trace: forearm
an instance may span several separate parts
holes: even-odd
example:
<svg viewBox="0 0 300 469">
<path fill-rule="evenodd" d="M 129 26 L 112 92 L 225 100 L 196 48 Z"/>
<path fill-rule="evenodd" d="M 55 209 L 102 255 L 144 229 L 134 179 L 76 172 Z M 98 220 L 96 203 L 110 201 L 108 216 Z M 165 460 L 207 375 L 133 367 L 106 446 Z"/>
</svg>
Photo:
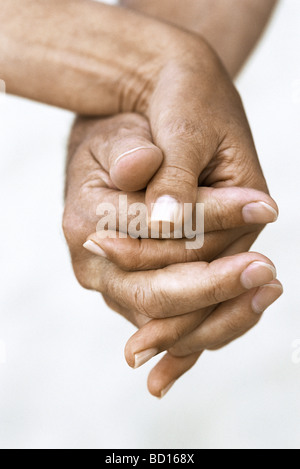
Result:
<svg viewBox="0 0 300 469">
<path fill-rule="evenodd" d="M 154 75 L 163 51 L 169 46 L 170 34 L 173 28 L 134 12 L 86 0 L 0 0 L 0 78 L 6 82 L 7 92 L 84 114 L 113 114 L 132 109 L 142 101 L 147 82 Z M 167 27 L 168 35 L 164 34 Z"/>
<path fill-rule="evenodd" d="M 278 0 L 119 0 L 122 5 L 174 24 L 201 35 L 206 39 L 219 55 L 232 77 L 238 73 L 259 39 Z"/>
</svg>

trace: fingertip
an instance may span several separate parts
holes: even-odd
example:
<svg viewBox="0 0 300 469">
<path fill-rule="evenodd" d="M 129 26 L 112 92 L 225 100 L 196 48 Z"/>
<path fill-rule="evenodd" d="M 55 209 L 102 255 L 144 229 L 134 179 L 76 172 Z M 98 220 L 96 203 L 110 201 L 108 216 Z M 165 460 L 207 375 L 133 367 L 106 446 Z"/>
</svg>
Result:
<svg viewBox="0 0 300 469">
<path fill-rule="evenodd" d="M 151 324 L 154 321 L 147 321 L 128 341 L 125 347 L 124 354 L 127 362 L 130 367 L 134 369 L 138 369 L 160 353 L 159 349 L 156 345 L 155 337 L 152 332 Z"/>
<path fill-rule="evenodd" d="M 198 179 L 196 175 L 193 175 L 189 172 L 182 169 L 167 167 L 162 167 L 155 176 L 148 186 L 146 192 L 146 203 L 151 214 L 152 212 L 151 222 L 170 222 L 178 225 L 184 222 L 184 218 L 191 218 L 197 200 L 198 192 Z"/>
<path fill-rule="evenodd" d="M 158 376 L 156 378 L 155 375 L 155 367 L 150 373 L 148 377 L 147 386 L 149 392 L 152 396 L 157 398 L 160 399 L 162 398 L 162 393 L 163 389 L 167 388 L 168 385 L 162 383 L 162 378 Z"/>
<path fill-rule="evenodd" d="M 178 380 L 178 379 L 195 365 L 202 353 L 202 351 L 183 357 L 175 357 L 168 352 L 163 357 L 151 371 L 148 377 L 147 386 L 151 395 L 160 399 L 164 397 Z"/>
<path fill-rule="evenodd" d="M 123 258 L 130 257 L 130 253 L 133 248 L 134 247 L 130 245 L 135 241 L 130 238 L 122 239 L 119 237 L 120 233 L 108 230 L 99 231 L 89 236 L 88 240 L 84 243 L 83 247 L 87 250 L 94 254 L 107 259 L 121 267 L 123 263 Z"/>
<path fill-rule="evenodd" d="M 274 201 L 273 206 L 263 201 L 256 202 L 250 203 L 243 207 L 242 212 L 245 223 L 250 224 L 267 224 L 276 222 L 279 216 L 279 211 L 277 206 Z"/>
<path fill-rule="evenodd" d="M 282 296 L 284 292 L 283 285 L 277 279 L 273 281 L 260 287 L 257 291 L 255 295 L 252 300 L 252 308 L 253 312 L 259 315 L 263 314 L 266 310 Z"/>
<path fill-rule="evenodd" d="M 155 383 L 156 382 L 148 382 L 148 389 L 151 395 L 159 399 L 159 400 L 163 399 L 166 395 L 171 389 L 175 384 L 177 380 L 172 380 L 171 382 L 164 387 L 162 389 L 162 386 L 160 382 L 159 381 Z"/>
<path fill-rule="evenodd" d="M 132 150 L 130 150 L 119 156 L 117 158 L 110 171 L 110 176 L 113 183 L 121 190 L 128 192 L 138 191 L 144 189 L 156 173 L 161 165 L 163 160 L 163 154 L 159 148 L 152 145 L 148 147 L 138 147 Z"/>
<path fill-rule="evenodd" d="M 156 348 L 150 348 L 152 349 L 143 350 L 134 354 L 134 367 L 135 369 L 139 368 L 148 362 L 153 358 L 159 353 L 159 350 Z"/>
<path fill-rule="evenodd" d="M 131 340 L 130 338 L 126 345 L 124 351 L 124 356 L 127 363 L 132 369 L 135 369 L 135 359 L 134 354 L 132 351 Z"/>
<path fill-rule="evenodd" d="M 90 239 L 89 238 L 83 245 L 84 248 L 91 253 L 103 258 L 107 258 L 108 257 L 106 253 L 97 243 Z"/>
<path fill-rule="evenodd" d="M 175 224 L 182 221 L 183 213 L 182 207 L 180 203 L 175 198 L 168 195 L 163 195 L 158 198 L 153 206 L 151 214 L 151 223 L 158 222 L 162 222 L 173 223 Z"/>
</svg>

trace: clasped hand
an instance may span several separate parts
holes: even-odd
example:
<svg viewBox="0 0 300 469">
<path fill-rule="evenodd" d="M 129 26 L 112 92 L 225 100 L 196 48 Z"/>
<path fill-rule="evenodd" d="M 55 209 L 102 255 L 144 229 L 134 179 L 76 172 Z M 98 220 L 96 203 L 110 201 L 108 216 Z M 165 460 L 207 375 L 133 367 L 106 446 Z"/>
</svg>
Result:
<svg viewBox="0 0 300 469">
<path fill-rule="evenodd" d="M 83 287 L 101 292 L 108 306 L 119 313 L 140 329 L 127 343 L 125 354 L 128 365 L 137 368 L 162 351 L 168 351 L 149 374 L 148 387 L 153 396 L 161 397 L 179 377 L 194 365 L 203 351 L 221 348 L 242 335 L 258 323 L 264 310 L 282 294 L 282 287 L 276 278 L 276 271 L 272 262 L 261 254 L 247 252 L 265 224 L 275 221 L 278 211 L 276 204 L 267 193 L 247 187 L 249 179 L 257 182 L 254 186 L 263 186 L 264 180 L 257 164 L 251 165 L 243 172 L 241 163 L 235 158 L 230 162 L 222 151 L 214 156 L 211 170 L 206 168 L 206 186 L 198 187 L 197 200 L 205 205 L 205 234 L 203 247 L 198 250 L 186 250 L 185 239 L 179 240 L 106 238 L 95 229 L 100 217 L 96 216 L 98 204 L 110 202 L 118 211 L 120 195 L 128 195 L 128 204 L 145 202 L 146 192 L 140 189 L 147 186 L 162 164 L 163 156 L 161 150 L 154 145 L 147 119 L 137 114 L 125 114 L 107 119 L 78 119 L 71 135 L 67 176 L 66 206 L 64 218 L 64 229 L 70 247 L 75 274 Z M 187 182 L 179 178 L 175 190 L 180 194 L 181 186 Z M 237 170 L 241 187 L 235 187 L 234 178 Z M 158 180 L 159 190 L 163 192 L 164 178 Z"/>
</svg>

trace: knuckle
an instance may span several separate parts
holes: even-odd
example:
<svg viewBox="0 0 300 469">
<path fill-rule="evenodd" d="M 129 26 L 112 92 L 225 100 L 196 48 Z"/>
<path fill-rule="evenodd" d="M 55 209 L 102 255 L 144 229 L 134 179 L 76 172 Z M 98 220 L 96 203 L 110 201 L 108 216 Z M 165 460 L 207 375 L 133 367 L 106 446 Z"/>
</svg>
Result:
<svg viewBox="0 0 300 469">
<path fill-rule="evenodd" d="M 73 263 L 73 268 L 75 276 L 77 280 L 81 287 L 87 290 L 93 290 L 93 286 L 91 285 L 89 277 L 87 274 L 86 269 L 82 264 L 82 263 L 77 262 L 79 263 Z"/>
<path fill-rule="evenodd" d="M 159 268 L 165 267 L 168 263 L 168 257 L 166 253 L 165 245 L 161 240 L 158 245 L 155 241 L 152 245 L 151 240 L 140 239 L 136 240 L 137 244 L 136 243 L 129 248 L 127 247 L 121 252 L 118 255 L 117 263 L 123 270 L 128 271 L 147 271 Z"/>
<path fill-rule="evenodd" d="M 193 192 L 198 184 L 198 178 L 195 172 L 186 167 L 186 163 L 182 158 L 181 162 L 178 157 L 176 164 L 172 164 L 168 163 L 168 166 L 161 168 L 159 176 L 159 181 L 154 178 L 148 185 L 148 190 L 158 191 L 158 187 L 160 190 L 164 189 L 164 191 L 169 190 L 171 195 L 177 190 L 178 192 L 178 187 L 184 187 L 186 192 L 189 193 L 189 191 Z"/>
<path fill-rule="evenodd" d="M 236 336 L 236 335 L 240 334 L 241 330 L 242 327 L 241 322 L 236 316 L 228 316 L 227 320 L 226 321 L 226 325 L 227 329 L 232 336 Z"/>
<path fill-rule="evenodd" d="M 68 243 L 69 244 L 73 244 L 75 239 L 77 241 L 80 236 L 82 231 L 81 228 L 81 223 L 80 223 L 78 218 L 75 214 L 71 214 L 70 212 L 65 211 L 64 215 L 63 216 L 62 226 L 65 237 Z"/>
<path fill-rule="evenodd" d="M 133 247 L 130 253 L 130 259 L 132 269 L 137 270 L 148 270 L 149 268 L 149 262 L 148 264 L 149 256 L 149 252 L 147 246 L 147 242 L 143 242 L 145 241 L 141 239 L 137 239 L 138 245 L 135 249 Z"/>
<path fill-rule="evenodd" d="M 148 294 L 145 289 L 145 288 L 140 285 L 135 285 L 133 288 L 133 292 L 134 304 L 136 309 L 138 313 L 148 316 L 148 311 L 149 313 L 150 306 L 148 298 Z"/>
<path fill-rule="evenodd" d="M 230 225 L 230 222 L 233 223 L 235 217 L 233 216 L 236 215 L 231 213 L 226 213 L 222 204 L 222 201 L 218 200 L 215 204 L 216 204 L 213 214 L 214 218 L 215 218 L 216 224 L 221 231 L 226 231 Z"/>
<path fill-rule="evenodd" d="M 108 290 L 107 286 L 108 284 L 109 273 L 105 269 L 104 265 L 99 265 L 99 262 L 95 263 L 94 259 L 91 257 L 86 257 L 79 254 L 73 256 L 73 269 L 77 280 L 81 286 L 85 289 L 99 292 L 100 293 L 105 294 Z"/>
<path fill-rule="evenodd" d="M 240 337 L 246 333 L 254 327 L 260 320 L 259 316 L 257 319 L 254 315 L 251 315 L 246 314 L 246 311 L 240 310 L 236 310 L 234 314 L 230 315 L 226 319 L 226 327 L 228 331 L 232 338 Z"/>
<path fill-rule="evenodd" d="M 127 255 L 123 255 L 123 253 L 120 253 L 115 261 L 120 268 L 126 272 L 132 272 L 141 270 L 145 270 L 139 267 L 139 260 L 137 259 L 135 255 L 130 254 L 129 256 Z"/>
<path fill-rule="evenodd" d="M 143 271 L 150 270 L 150 268 L 148 260 L 149 258 L 147 254 L 147 250 L 142 240 L 138 239 L 139 244 L 138 247 L 135 245 L 119 253 L 117 261 L 121 268 L 126 271 Z"/>
<path fill-rule="evenodd" d="M 161 290 L 157 292 L 153 292 L 152 296 L 153 306 L 151 312 L 151 317 L 156 318 L 163 318 L 167 317 L 168 313 L 174 309 L 174 306 L 173 301 L 169 294 L 163 290 Z"/>
<path fill-rule="evenodd" d="M 252 151 L 247 149 L 240 148 L 236 150 L 235 158 L 233 162 L 234 172 L 234 182 L 237 186 L 242 187 L 247 187 L 262 191 L 267 193 L 268 191 L 267 185 L 265 179 L 261 170 L 258 165 L 255 150 Z"/>
<path fill-rule="evenodd" d="M 169 310 L 171 301 L 163 291 L 155 292 L 151 285 L 147 285 L 143 286 L 139 285 L 135 285 L 133 289 L 133 293 L 134 303 L 136 309 L 138 313 L 144 315 L 148 317 L 157 319 L 165 317 L 165 312 Z"/>
<path fill-rule="evenodd" d="M 206 298 L 208 302 L 214 304 L 218 304 L 222 301 L 223 301 L 226 296 L 226 292 L 223 286 L 217 278 L 214 275 L 210 277 L 209 285 L 206 294 L 207 298 Z"/>
<path fill-rule="evenodd" d="M 173 325 L 172 330 L 172 339 L 174 343 L 175 344 L 181 340 L 183 332 L 182 327 L 177 323 Z"/>
<path fill-rule="evenodd" d="M 220 202 L 216 202 L 215 207 L 214 206 L 212 217 L 213 215 L 214 224 L 217 228 L 218 231 L 226 231 L 230 225 L 234 225 L 235 217 L 234 219 L 235 214 L 225 212 L 224 207 L 221 207 L 221 203 Z"/>
<path fill-rule="evenodd" d="M 106 295 L 102 295 L 105 303 L 109 308 L 118 313 L 120 313 L 121 308 L 119 307 L 118 307 L 117 303 L 112 300 L 111 299 L 111 298 Z"/>
<path fill-rule="evenodd" d="M 239 130 L 240 125 L 232 131 L 233 135 L 228 136 L 220 147 L 216 159 L 218 167 L 224 181 L 233 185 L 240 187 L 253 188 L 268 193 L 267 185 L 261 169 L 258 163 L 258 157 L 252 140 L 247 137 L 245 143 L 245 131 L 243 127 Z M 236 143 L 240 140 L 242 143 Z"/>
<path fill-rule="evenodd" d="M 203 248 L 199 249 L 193 249 L 185 250 L 184 252 L 185 257 L 184 262 L 186 263 L 195 262 L 199 262 L 203 261 L 204 256 L 203 252 Z"/>
<path fill-rule="evenodd" d="M 72 236 L 73 232 L 73 227 L 71 222 L 71 218 L 67 212 L 64 212 L 62 223 L 62 227 L 63 229 L 64 235 L 67 241 Z"/>
<path fill-rule="evenodd" d="M 187 118 L 181 118 L 171 122 L 168 122 L 167 127 L 169 132 L 178 136 L 192 137 L 195 133 L 199 132 L 199 124 L 198 124 L 193 120 L 191 120 Z"/>
<path fill-rule="evenodd" d="M 189 145 L 189 153 L 193 153 L 199 157 L 199 148 L 203 151 L 213 146 L 217 146 L 218 140 L 218 134 L 217 129 L 206 121 L 193 118 L 182 117 L 174 120 L 167 120 L 162 127 L 162 131 L 167 131 L 168 134 L 177 138 L 185 142 Z"/>
<path fill-rule="evenodd" d="M 194 344 L 196 343 L 190 344 L 189 342 L 185 341 L 183 342 L 185 343 L 180 343 L 176 344 L 170 349 L 168 350 L 170 354 L 176 357 L 182 357 L 190 355 L 196 352 L 198 347 Z M 200 351 L 200 346 L 199 349 Z"/>
</svg>

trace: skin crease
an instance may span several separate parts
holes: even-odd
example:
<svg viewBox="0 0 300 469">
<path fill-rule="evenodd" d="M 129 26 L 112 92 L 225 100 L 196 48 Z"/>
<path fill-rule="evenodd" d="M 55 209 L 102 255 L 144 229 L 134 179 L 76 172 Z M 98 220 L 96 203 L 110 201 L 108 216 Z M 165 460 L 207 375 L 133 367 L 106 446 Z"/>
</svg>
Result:
<svg viewBox="0 0 300 469">
<path fill-rule="evenodd" d="M 23 0 L 1 0 L 0 17 L 0 64 L 1 76 L 7 83 L 7 92 L 89 115 L 114 115 L 120 112 L 140 112 L 149 119 L 153 142 L 164 154 L 163 163 L 147 188 L 146 199 L 149 210 L 155 201 L 166 194 L 183 203 L 192 203 L 196 201 L 199 176 L 202 175 L 201 183 L 206 183 L 204 170 L 221 144 L 227 149 L 238 142 L 241 152 L 247 153 L 247 157 L 257 163 L 256 151 L 240 98 L 220 60 L 203 38 L 128 9 L 113 7 L 88 0 Z M 131 31 L 139 31 L 138 42 Z M 265 182 L 259 189 L 266 190 Z M 238 176 L 235 183 L 240 186 Z M 178 181 L 184 181 L 179 188 Z M 14 15 L 17 7 L 19 15 Z"/>
<path fill-rule="evenodd" d="M 181 359 L 168 354 L 167 354 L 155 368 L 149 377 L 149 390 L 155 395 L 160 396 L 161 390 L 169 384 L 174 378 L 178 378 L 181 374 L 188 370 L 197 360 L 199 356 L 199 353 L 195 353 Z M 127 358 L 130 364 L 133 365 L 132 359 L 134 350 L 141 350 L 146 346 L 145 337 L 155 337 L 155 334 L 149 334 L 149 330 L 147 330 L 148 334 L 146 335 L 134 337 L 132 341 L 128 344 L 126 351 Z M 132 317 L 132 313 L 125 309 L 105 295 L 105 299 L 112 309 L 114 309 L 126 316 L 127 315 L 128 319 L 136 323 L 136 320 Z M 162 324 L 158 321 L 152 321 L 146 325 L 150 327 L 158 327 L 161 332 L 162 328 Z M 243 244 L 242 249 L 248 249 L 253 241 L 253 238 L 246 241 L 247 245 Z M 77 124 L 78 133 L 80 134 L 80 129 L 85 125 L 89 126 L 90 124 L 81 122 Z M 76 137 L 76 127 L 73 136 L 74 140 Z M 238 309 L 240 314 L 242 309 Z M 168 323 L 168 329 L 171 330 Z M 181 327 L 181 331 L 185 328 Z M 258 321 L 255 318 L 255 323 Z"/>
<path fill-rule="evenodd" d="M 189 319 L 187 315 L 179 326 L 177 323 L 182 318 L 177 318 L 177 322 L 174 324 L 175 332 L 170 323 L 174 319 L 164 320 L 169 322 L 163 325 L 161 320 L 153 320 L 147 324 L 144 334 L 137 333 L 129 342 L 126 349 L 126 357 L 130 365 L 134 365 L 133 357 L 135 352 L 147 348 L 161 346 L 161 350 L 167 349 L 170 344 L 178 334 L 179 329 L 183 335 L 185 330 L 188 331 L 197 324 L 198 319 L 196 314 L 191 314 Z M 148 386 L 151 393 L 159 397 L 161 394 L 162 389 L 166 388 L 174 379 L 178 379 L 181 375 L 193 366 L 201 354 L 201 353 L 193 353 L 183 358 L 179 358 L 169 354 L 165 356 L 153 370 L 149 376 Z M 229 51 L 235 51 L 229 54 L 228 58 L 225 56 L 222 57 L 226 64 L 232 75 L 241 68 L 246 56 L 240 52 L 229 47 Z M 170 2 L 159 2 L 158 13 L 161 12 L 161 17 L 167 18 L 176 23 L 179 15 L 181 21 L 184 16 L 179 8 L 170 11 Z M 185 12 L 189 18 L 200 17 L 194 14 L 200 11 L 194 9 L 197 8 L 207 7 L 209 2 L 199 1 L 197 3 L 190 1 L 189 3 L 185 2 Z M 246 237 L 229 249 L 228 254 L 248 249 L 254 240 L 257 234 Z M 106 295 L 105 299 L 111 308 L 128 317 L 128 319 L 137 324 L 137 320 L 132 315 L 132 313 L 122 307 Z M 243 298 L 236 302 L 235 310 L 238 317 L 242 317 L 244 312 L 249 306 L 249 297 L 246 305 L 247 298 Z M 89 126 L 89 122 L 78 122 L 75 127 L 71 141 L 75 141 L 79 135 L 79 142 L 82 138 L 81 134 L 83 127 Z M 211 39 L 215 38 L 214 45 L 217 45 L 217 32 L 219 29 L 214 22 L 207 21 L 207 30 L 215 32 L 209 39 L 212 44 Z M 257 323 L 257 319 L 251 314 L 250 324 L 240 328 L 236 337 Z M 146 2 L 125 2 L 143 11 Z M 111 248 L 110 254 L 117 253 L 112 261 L 120 263 L 120 250 Z M 159 337 L 164 337 L 159 344 L 151 342 L 151 337 Z M 123 254 L 126 259 L 136 259 L 136 245 L 133 249 L 135 256 Z M 270 2 L 269 6 L 270 10 L 264 12 L 264 22 L 268 14 L 275 2 Z M 226 339 L 217 346 L 210 348 L 217 349 L 223 345 L 227 344 L 230 340 Z M 147 2 L 147 6 L 155 7 L 157 12 L 157 2 Z M 125 261 L 121 268 L 131 269 L 134 265 L 128 265 Z M 254 32 L 252 27 L 248 39 L 254 43 L 257 38 L 251 38 L 251 31 Z M 242 2 L 235 3 L 235 11 L 237 11 Z M 168 330 L 170 333 L 169 344 L 166 344 Z M 243 42 L 234 41 L 243 49 Z M 145 260 L 143 267 L 149 269 L 150 264 L 145 265 Z M 221 44 L 227 43 L 222 36 Z M 258 13 L 255 24 L 258 24 L 259 18 Z M 205 20 L 201 23 L 206 25 L 206 19 L 203 14 Z M 231 320 L 230 324 L 234 325 L 235 321 Z M 214 14 L 214 18 L 221 15 Z M 122 247 L 124 253 L 125 243 Z M 280 288 L 277 295 L 280 296 Z M 232 311 L 234 305 L 230 305 Z M 257 181 L 262 177 L 259 175 Z M 265 222 L 271 221 L 267 218 Z M 152 256 L 153 260 L 153 250 L 151 250 Z M 216 49 L 220 54 L 220 49 Z M 173 349 L 173 353 L 177 352 Z M 265 7 L 267 2 L 264 2 Z M 84 277 L 87 271 L 83 274 Z M 178 14 L 176 19 L 176 12 Z M 130 187 L 130 180 L 128 181 Z M 106 255 L 108 251 L 106 248 Z M 145 251 L 143 248 L 143 255 Z"/>
<path fill-rule="evenodd" d="M 104 115 L 127 111 L 136 111 L 145 115 L 149 120 L 158 165 L 158 152 L 163 151 L 164 159 L 159 170 L 148 185 L 145 199 L 149 206 L 161 195 L 170 194 L 181 202 L 195 202 L 198 194 L 198 180 L 209 187 L 214 184 L 247 186 L 266 191 L 266 185 L 259 166 L 250 130 L 238 95 L 220 61 L 205 41 L 188 33 L 132 12 L 99 4 L 85 0 L 45 1 L 37 0 L 2 0 L 0 12 L 1 29 L 0 36 L 0 61 L 1 77 L 6 81 L 8 92 L 86 114 Z M 77 247 L 85 220 L 83 213 L 72 205 L 71 194 L 77 200 L 76 184 L 70 184 L 67 191 L 67 206 L 65 218 L 65 232 L 71 248 L 76 275 L 84 286 L 105 292 L 109 284 L 109 293 L 121 300 L 119 289 L 127 285 L 123 272 L 117 277 L 118 270 L 104 259 L 106 279 L 98 284 L 91 284 L 85 270 L 90 270 L 94 282 L 100 267 L 99 262 Z M 102 166 L 90 170 L 86 180 L 80 185 L 82 197 L 90 191 L 96 192 L 105 176 L 112 190 L 119 182 L 118 173 L 109 175 Z M 167 360 L 169 372 L 176 370 L 176 378 L 190 366 L 196 355 L 179 361 L 170 356 L 163 360 L 161 368 Z M 234 243 L 233 251 L 247 250 L 255 236 L 250 232 L 251 240 L 243 236 Z M 151 393 L 158 395 L 169 384 L 159 380 L 156 375 L 149 384 Z M 226 170 L 224 165 L 236 160 L 237 152 L 239 164 L 234 180 Z M 132 41 L 132 30 L 139 30 L 139 41 Z M 245 176 L 245 168 L 254 168 L 250 178 Z M 108 283 L 111 278 L 120 279 L 116 284 Z M 129 298 L 126 307 L 135 309 Z M 92 213 L 91 207 L 86 206 L 88 216 Z M 176 81 L 170 82 L 170 76 L 176 76 Z M 140 295 L 142 291 L 139 287 L 135 292 Z M 16 7 L 20 14 L 15 16 Z M 95 51 L 95 42 L 99 45 Z M 92 167 L 90 159 L 87 164 Z"/>
<path fill-rule="evenodd" d="M 105 300 L 110 307 L 142 329 L 130 340 L 126 348 L 126 357 L 129 364 L 134 367 L 134 354 L 151 347 L 161 351 L 172 348 L 172 356 L 167 355 L 154 369 L 149 378 L 149 389 L 157 397 L 173 378 L 177 378 L 196 362 L 201 352 L 196 353 L 186 347 L 190 334 L 197 337 L 197 331 L 205 319 L 215 310 L 215 306 L 173 318 L 150 320 L 157 308 L 164 305 L 154 303 L 155 299 L 165 298 L 167 310 L 157 310 L 156 315 L 164 315 L 170 311 L 174 314 L 174 307 L 180 306 L 179 313 L 191 310 L 190 293 L 181 286 L 186 277 L 189 285 L 195 277 L 191 263 L 182 278 L 180 272 L 184 265 L 171 265 L 180 261 L 179 256 L 187 253 L 184 244 L 178 252 L 177 241 L 135 240 L 120 240 L 123 244 L 118 246 L 118 240 L 98 240 L 98 234 L 89 236 L 94 230 L 98 219 L 95 215 L 97 205 L 102 201 L 118 204 L 120 192 L 102 179 L 103 166 L 108 173 L 115 160 L 115 144 L 119 152 L 128 147 L 127 141 L 133 142 L 133 137 L 141 133 L 145 138 L 143 117 L 134 115 L 126 115 L 104 120 L 77 120 L 70 141 L 70 150 L 67 180 L 67 192 L 64 228 L 71 251 L 74 270 L 79 281 L 84 287 L 103 292 Z M 190 261 L 209 261 L 226 249 L 222 255 L 229 255 L 248 250 L 262 226 L 250 225 L 246 226 L 241 216 L 242 207 L 254 201 L 261 200 L 277 211 L 276 203 L 266 194 L 252 189 L 227 188 L 199 188 L 199 197 L 207 207 L 206 228 L 212 231 L 206 235 L 204 248 L 198 252 L 191 251 Z M 239 336 L 255 325 L 260 318 L 251 310 L 251 302 L 256 289 L 249 295 L 239 296 L 230 310 L 234 316 L 226 315 L 230 329 L 223 327 L 224 335 L 215 339 L 216 324 L 212 328 L 207 348 L 217 348 Z M 82 246 L 88 236 L 105 249 L 108 260 L 87 252 Z M 128 204 L 145 201 L 145 192 L 128 194 Z M 212 288 L 215 304 L 216 276 L 206 270 L 207 282 L 213 281 Z M 161 279 L 153 283 L 156 273 L 152 269 L 164 268 L 169 264 L 173 271 L 160 270 Z M 216 311 L 216 321 L 223 316 L 220 311 L 228 309 L 226 300 Z M 265 223 L 275 221 L 273 212 L 265 212 Z M 170 283 L 170 273 L 172 273 L 173 294 L 167 293 L 167 288 Z M 172 307 L 169 301 L 174 301 L 174 293 L 183 292 Z M 281 293 L 279 281 L 278 289 L 273 291 L 275 300 Z M 231 277 L 233 260 L 227 259 L 229 272 Z M 167 242 L 169 247 L 161 251 L 158 244 Z M 220 214 L 226 214 L 226 226 L 221 216 L 216 216 L 218 209 Z M 143 243 L 154 243 L 147 251 Z M 139 270 L 134 278 L 129 271 Z M 140 272 L 141 269 L 150 271 L 148 281 L 146 272 Z M 122 140 L 117 138 L 121 128 Z M 270 263 L 266 258 L 254 257 Z M 235 296 L 241 292 L 236 286 Z M 186 294 L 188 300 L 180 301 Z M 159 295 L 155 286 L 160 286 Z M 167 362 L 168 372 L 164 369 Z M 272 282 L 272 276 L 266 279 Z M 142 265 L 135 264 L 142 261 Z"/>
</svg>

